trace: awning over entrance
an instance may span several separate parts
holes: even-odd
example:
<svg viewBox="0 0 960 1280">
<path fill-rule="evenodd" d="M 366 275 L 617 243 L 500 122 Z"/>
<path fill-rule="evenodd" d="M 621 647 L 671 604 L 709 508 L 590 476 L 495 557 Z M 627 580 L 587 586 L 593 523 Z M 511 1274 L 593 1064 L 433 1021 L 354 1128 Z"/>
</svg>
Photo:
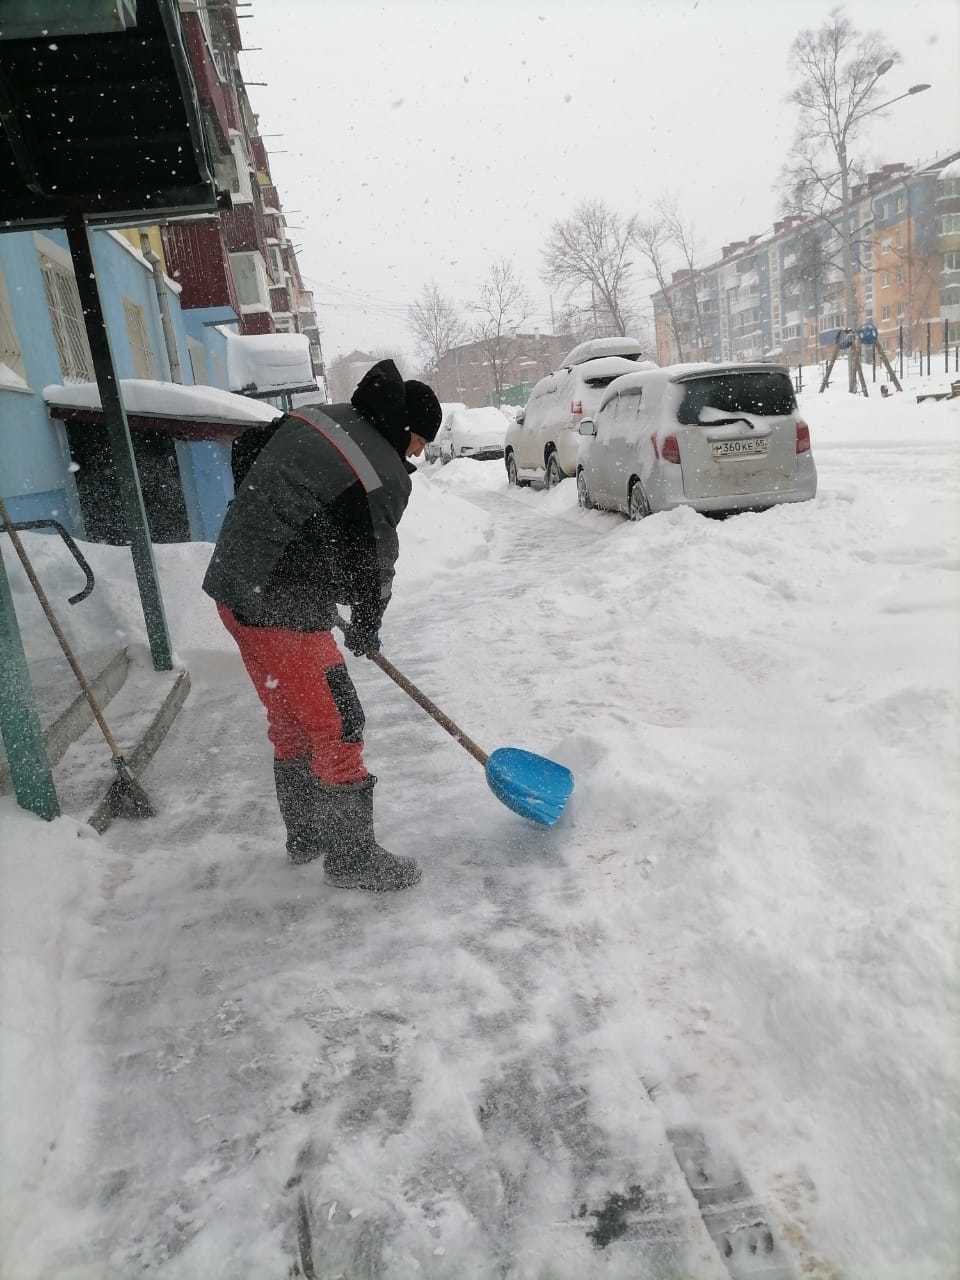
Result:
<svg viewBox="0 0 960 1280">
<path fill-rule="evenodd" d="M 130 428 L 136 432 L 157 432 L 184 440 L 216 440 L 229 441 L 252 427 L 262 427 L 282 416 L 282 411 L 272 405 L 216 388 L 137 379 L 122 379 L 120 386 Z M 43 394 L 52 418 L 69 422 L 102 425 L 103 415 L 98 388 L 94 382 L 46 386 Z"/>
</svg>

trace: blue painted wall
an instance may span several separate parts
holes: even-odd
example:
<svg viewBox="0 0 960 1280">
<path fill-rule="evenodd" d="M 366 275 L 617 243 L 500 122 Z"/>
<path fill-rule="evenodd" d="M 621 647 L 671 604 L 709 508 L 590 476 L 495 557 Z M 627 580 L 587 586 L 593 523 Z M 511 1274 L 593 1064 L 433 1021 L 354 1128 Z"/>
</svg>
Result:
<svg viewBox="0 0 960 1280">
<path fill-rule="evenodd" d="M 43 387 L 62 380 L 33 233 L 0 234 L 0 271 L 4 278 L 31 393 L 0 389 L 0 488 L 14 519 L 57 518 L 79 537 L 83 531 L 76 491 L 70 470 L 70 457 L 63 429 L 50 421 L 42 395 Z"/>
<path fill-rule="evenodd" d="M 0 234 L 0 271 L 5 279 L 30 391 L 0 390 L 0 488 L 15 519 L 57 518 L 80 538 L 84 533 L 65 431 L 50 419 L 42 395 L 44 387 L 63 382 L 40 269 L 39 252 L 45 247 L 53 258 L 68 252 L 65 233 L 53 230 L 36 237 L 31 233 Z M 152 271 L 122 236 L 99 231 L 93 235 L 93 251 L 100 293 L 118 377 L 128 379 L 137 375 L 123 308 L 124 296 L 143 308 L 155 376 L 162 381 L 171 377 Z M 233 492 L 229 444 L 205 441 L 177 443 L 177 454 L 192 539 L 214 540 Z M 236 315 L 228 308 L 181 312 L 178 289 L 166 285 L 183 382 L 193 383 L 187 334 L 205 347 L 208 384 L 227 388 L 226 339 L 209 322 L 236 323 Z"/>
</svg>

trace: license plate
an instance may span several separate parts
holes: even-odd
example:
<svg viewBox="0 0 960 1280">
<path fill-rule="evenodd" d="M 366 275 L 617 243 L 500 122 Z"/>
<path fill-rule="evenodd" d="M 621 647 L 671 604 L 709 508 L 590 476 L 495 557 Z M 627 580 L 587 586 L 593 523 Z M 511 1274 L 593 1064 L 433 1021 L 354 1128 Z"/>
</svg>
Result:
<svg viewBox="0 0 960 1280">
<path fill-rule="evenodd" d="M 767 454 L 767 438 L 746 438 L 742 439 L 715 442 L 712 446 L 712 456 L 716 460 L 754 456 Z"/>
</svg>

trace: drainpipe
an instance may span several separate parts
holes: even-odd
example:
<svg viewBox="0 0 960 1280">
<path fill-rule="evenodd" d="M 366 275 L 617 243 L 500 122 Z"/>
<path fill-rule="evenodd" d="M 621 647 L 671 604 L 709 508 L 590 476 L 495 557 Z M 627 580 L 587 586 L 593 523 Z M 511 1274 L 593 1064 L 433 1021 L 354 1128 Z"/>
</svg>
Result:
<svg viewBox="0 0 960 1280">
<path fill-rule="evenodd" d="M 140 231 L 141 253 L 151 267 L 161 320 L 163 334 L 168 360 L 171 382 L 182 383 L 183 378 L 175 332 L 171 316 L 169 299 L 165 282 L 162 262 L 159 256 L 153 250 L 146 232 Z"/>
</svg>

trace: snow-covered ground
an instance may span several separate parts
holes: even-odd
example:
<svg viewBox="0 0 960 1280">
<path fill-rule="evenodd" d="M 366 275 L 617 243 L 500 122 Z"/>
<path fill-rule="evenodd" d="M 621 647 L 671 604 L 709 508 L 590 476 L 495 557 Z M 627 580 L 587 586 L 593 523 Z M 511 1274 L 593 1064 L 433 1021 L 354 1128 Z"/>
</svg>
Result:
<svg viewBox="0 0 960 1280">
<path fill-rule="evenodd" d="M 501 464 L 461 461 L 422 470 L 401 532 L 402 560 L 383 650 L 485 746 L 513 744 L 551 755 L 574 768 L 578 789 L 555 830 L 536 829 L 496 804 L 477 765 L 367 663 L 350 661 L 365 707 L 383 843 L 424 863 L 421 887 L 386 899 L 325 889 L 317 868 L 286 866 L 260 707 L 200 585 L 208 547 L 157 548 L 178 659 L 190 668 L 194 690 L 144 779 L 160 816 L 95 837 L 78 812 L 47 825 L 2 799 L 2 1275 L 17 1280 L 277 1278 L 296 1275 L 298 1217 L 311 1223 L 313 1275 L 325 1277 L 708 1280 L 763 1273 L 759 1254 L 726 1258 L 706 1232 L 667 1131 L 688 1125 L 736 1161 L 801 1275 L 819 1280 L 949 1280 L 960 1261 L 958 1085 L 960 402 L 916 406 L 912 396 L 855 400 L 838 388 L 802 396 L 821 478 L 816 502 L 716 522 L 679 510 L 636 523 L 577 509 L 574 489 L 508 491 Z M 89 546 L 98 590 L 64 617 L 83 652 L 143 642 L 127 551 Z M 54 644 L 7 547 L 4 552 L 31 658 L 48 662 Z M 35 534 L 26 541 L 55 600 L 76 589 L 76 571 L 58 543 Z"/>
</svg>

